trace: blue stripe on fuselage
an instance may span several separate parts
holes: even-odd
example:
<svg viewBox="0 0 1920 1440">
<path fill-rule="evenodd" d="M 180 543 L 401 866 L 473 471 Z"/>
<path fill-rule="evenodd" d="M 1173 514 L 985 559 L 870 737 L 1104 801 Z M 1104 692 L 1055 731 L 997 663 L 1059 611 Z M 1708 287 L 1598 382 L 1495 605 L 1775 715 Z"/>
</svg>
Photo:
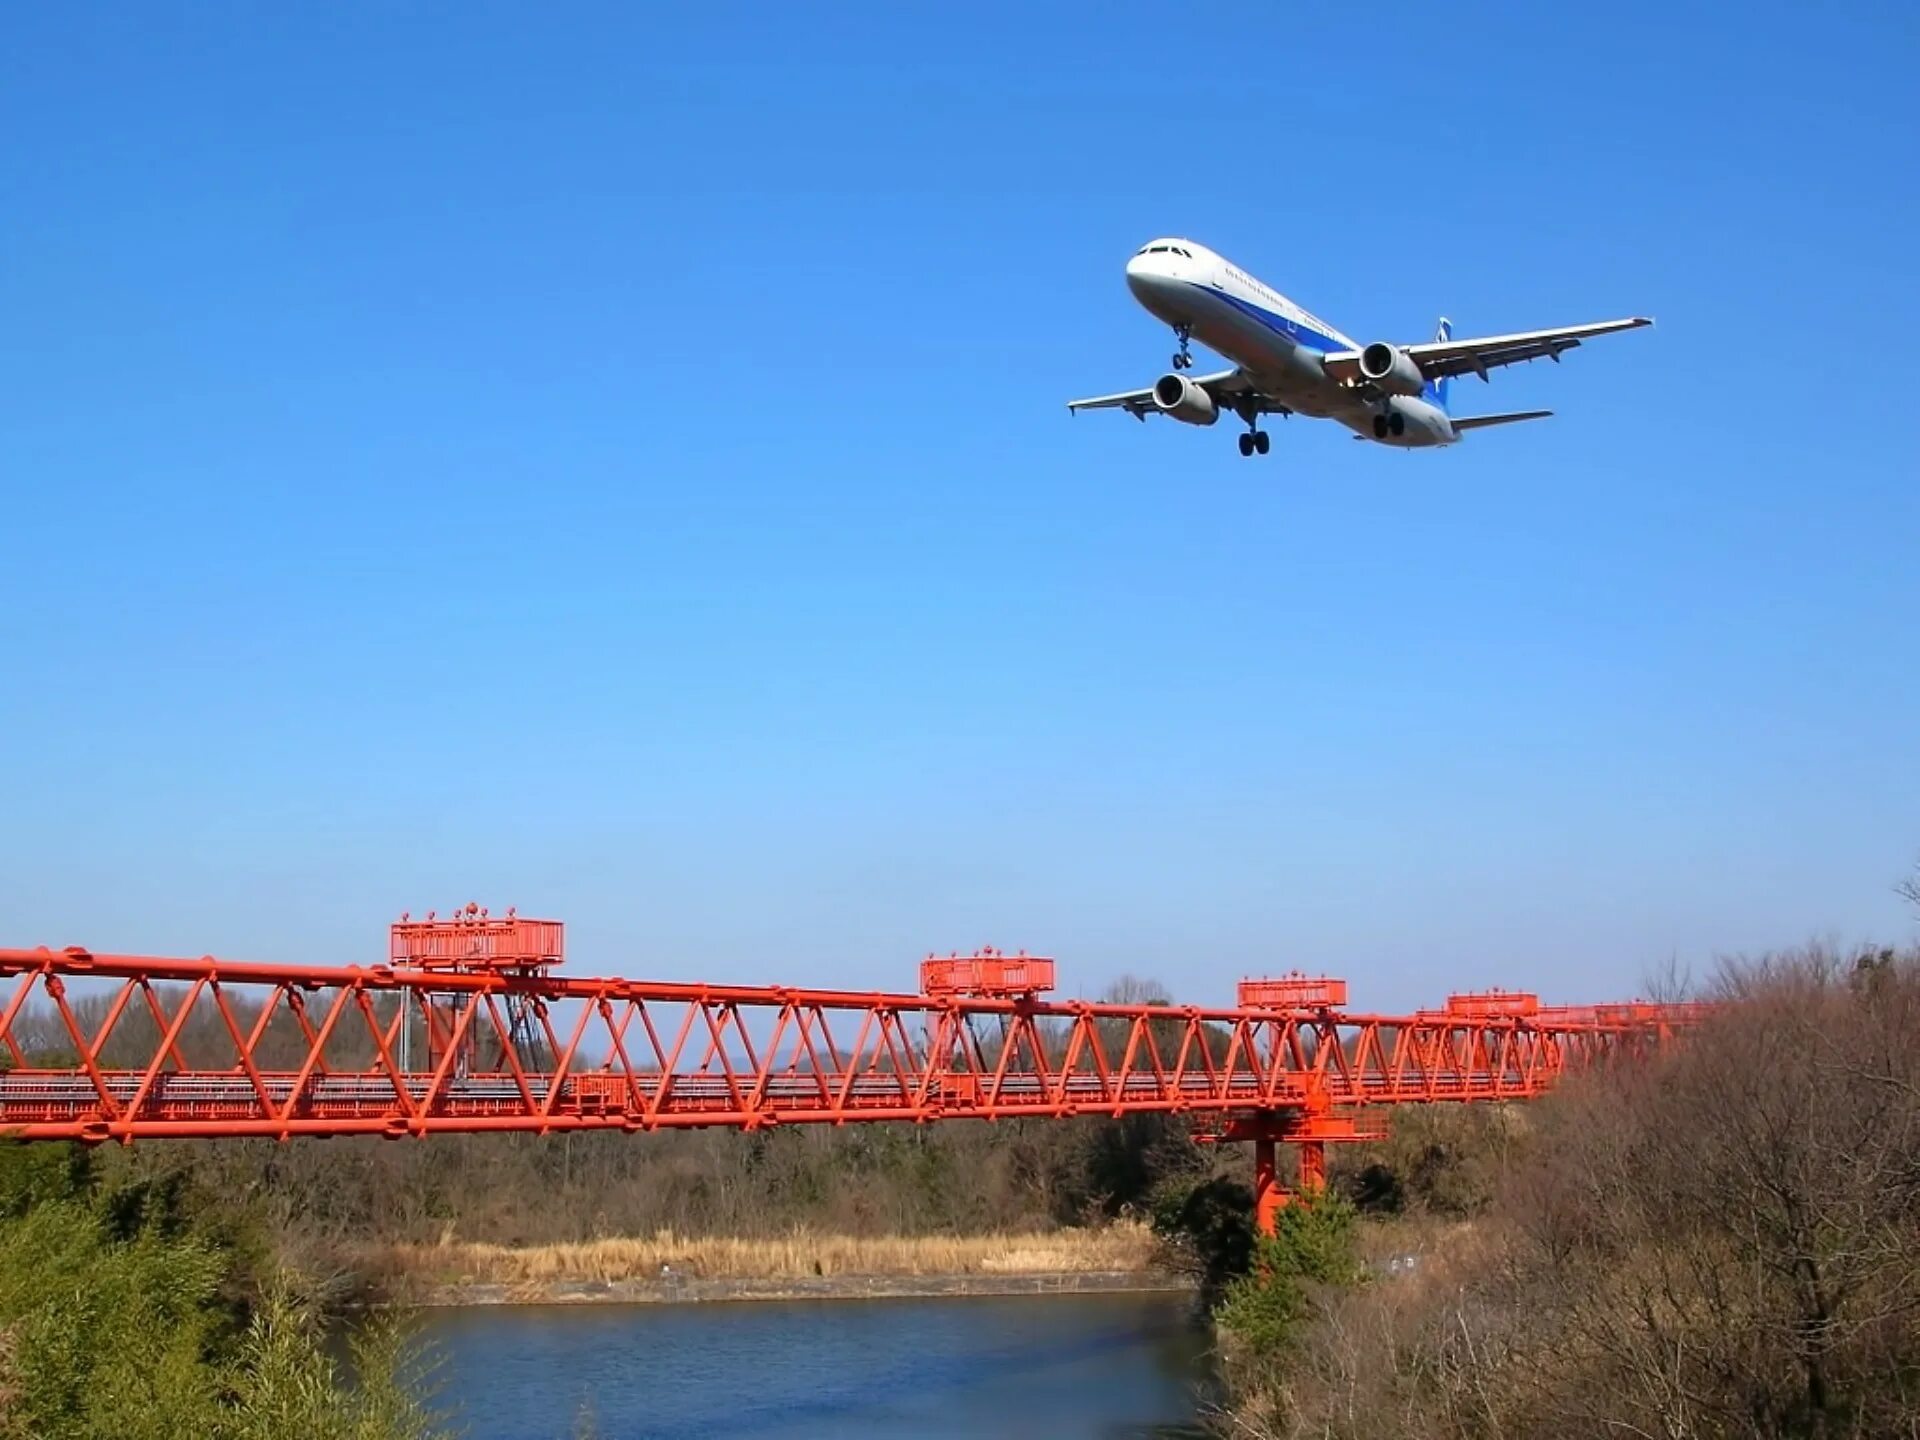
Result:
<svg viewBox="0 0 1920 1440">
<path fill-rule="evenodd" d="M 1348 349 L 1347 344 L 1334 337 L 1215 287 L 1187 282 L 1204 294 L 1222 300 L 1266 327 L 1299 344 L 1323 353 Z"/>
</svg>

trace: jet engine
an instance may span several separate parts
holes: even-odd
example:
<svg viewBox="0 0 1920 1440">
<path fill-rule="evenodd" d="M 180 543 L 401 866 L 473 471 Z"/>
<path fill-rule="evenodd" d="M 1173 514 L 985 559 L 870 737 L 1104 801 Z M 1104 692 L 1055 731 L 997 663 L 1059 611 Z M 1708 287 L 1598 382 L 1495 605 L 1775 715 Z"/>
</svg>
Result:
<svg viewBox="0 0 1920 1440">
<path fill-rule="evenodd" d="M 1169 372 L 1156 381 L 1152 391 L 1153 402 L 1162 412 L 1183 423 L 1210 427 L 1218 418 L 1218 409 L 1207 391 L 1185 376 Z"/>
<path fill-rule="evenodd" d="M 1417 396 L 1422 392 L 1424 376 L 1406 351 L 1380 341 L 1366 346 L 1361 353 L 1359 367 L 1362 377 L 1388 395 Z"/>
</svg>

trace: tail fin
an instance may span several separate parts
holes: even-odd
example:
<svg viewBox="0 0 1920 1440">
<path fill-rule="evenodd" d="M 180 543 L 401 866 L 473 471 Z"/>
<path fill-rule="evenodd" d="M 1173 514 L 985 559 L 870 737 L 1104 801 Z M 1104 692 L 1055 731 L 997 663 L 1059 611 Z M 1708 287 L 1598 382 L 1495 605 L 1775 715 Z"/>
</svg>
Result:
<svg viewBox="0 0 1920 1440">
<path fill-rule="evenodd" d="M 1429 381 L 1423 388 L 1424 397 L 1444 411 L 1448 410 L 1448 394 L 1450 387 L 1450 379 L 1442 378 L 1436 381 Z M 1450 320 L 1444 316 L 1439 319 L 1434 339 L 1436 343 L 1448 341 L 1452 335 L 1452 325 Z"/>
</svg>

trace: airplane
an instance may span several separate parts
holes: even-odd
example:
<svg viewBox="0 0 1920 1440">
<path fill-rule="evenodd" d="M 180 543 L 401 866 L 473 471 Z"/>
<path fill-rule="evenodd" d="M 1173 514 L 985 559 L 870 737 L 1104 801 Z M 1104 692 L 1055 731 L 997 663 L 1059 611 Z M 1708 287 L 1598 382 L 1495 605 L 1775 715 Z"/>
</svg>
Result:
<svg viewBox="0 0 1920 1440">
<path fill-rule="evenodd" d="M 1169 372 L 1146 389 L 1070 401 L 1069 410 L 1121 409 L 1142 420 L 1156 411 L 1191 425 L 1210 426 L 1229 411 L 1249 427 L 1238 439 L 1241 456 L 1269 453 L 1270 435 L 1260 428 L 1261 416 L 1298 414 L 1333 419 L 1353 430 L 1356 438 L 1407 450 L 1455 444 L 1472 430 L 1548 417 L 1544 409 L 1457 417 L 1449 411 L 1449 381 L 1471 373 L 1487 382 L 1491 368 L 1544 357 L 1554 360 L 1591 337 L 1652 325 L 1645 316 L 1474 339 L 1453 339 L 1451 322 L 1442 317 L 1433 342 L 1401 346 L 1382 342 L 1360 345 L 1216 253 L 1187 239 L 1153 240 L 1135 253 L 1126 266 L 1126 283 L 1140 305 L 1173 327 L 1179 346 Z M 1191 342 L 1197 339 L 1235 363 L 1233 369 L 1192 377 Z"/>
</svg>

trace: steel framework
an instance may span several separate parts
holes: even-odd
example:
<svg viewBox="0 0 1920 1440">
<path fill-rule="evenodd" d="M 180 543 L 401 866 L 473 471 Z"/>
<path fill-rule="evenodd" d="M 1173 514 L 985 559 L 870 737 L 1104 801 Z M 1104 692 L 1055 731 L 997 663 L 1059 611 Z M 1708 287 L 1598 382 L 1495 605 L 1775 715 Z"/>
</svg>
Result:
<svg viewBox="0 0 1920 1440">
<path fill-rule="evenodd" d="M 124 1141 L 198 1137 L 423 1136 L 455 1132 L 663 1129 L 1167 1113 L 1189 1117 L 1206 1138 L 1255 1142 L 1259 1214 L 1266 1225 L 1288 1193 L 1277 1172 L 1276 1143 L 1300 1146 L 1302 1185 L 1319 1183 L 1325 1143 L 1365 1138 L 1368 1106 L 1532 1099 L 1567 1070 L 1661 1040 L 1697 1016 L 1686 1006 L 1540 1007 L 1532 996 L 1454 997 L 1445 1009 L 1400 1016 L 1351 1013 L 1322 1002 L 1346 996 L 1343 982 L 1301 977 L 1242 986 L 1235 1008 L 1048 1000 L 1052 961 L 990 952 L 926 963 L 921 994 L 694 984 L 558 975 L 559 926 L 509 917 L 493 948 L 456 957 L 416 930 L 408 947 L 395 926 L 394 964 L 335 968 L 40 949 L 0 950 L 0 1130 L 28 1140 Z"/>
</svg>

